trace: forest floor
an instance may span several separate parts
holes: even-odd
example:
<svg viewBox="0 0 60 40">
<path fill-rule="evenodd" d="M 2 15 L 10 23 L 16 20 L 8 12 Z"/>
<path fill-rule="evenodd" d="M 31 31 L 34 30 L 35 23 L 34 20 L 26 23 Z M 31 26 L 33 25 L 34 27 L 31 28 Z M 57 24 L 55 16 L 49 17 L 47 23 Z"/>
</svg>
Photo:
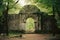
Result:
<svg viewBox="0 0 60 40">
<path fill-rule="evenodd" d="M 57 34 L 54 36 L 51 35 L 53 34 L 23 34 L 22 37 L 17 36 L 11 37 L 6 37 L 2 36 L 4 37 L 0 36 L 0 40 L 60 40 L 60 35 L 57 35 Z"/>
</svg>

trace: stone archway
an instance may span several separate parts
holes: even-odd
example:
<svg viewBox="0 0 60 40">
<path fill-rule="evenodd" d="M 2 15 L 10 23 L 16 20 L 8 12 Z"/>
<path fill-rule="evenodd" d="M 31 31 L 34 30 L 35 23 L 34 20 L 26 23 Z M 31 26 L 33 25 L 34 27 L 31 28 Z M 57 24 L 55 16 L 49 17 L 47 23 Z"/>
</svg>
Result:
<svg viewBox="0 0 60 40">
<path fill-rule="evenodd" d="M 19 13 L 19 18 L 20 22 L 19 20 L 19 26 L 21 30 L 24 30 L 24 27 L 26 23 L 26 19 L 29 18 L 33 18 L 35 21 L 35 30 L 41 30 L 41 14 L 40 9 L 37 9 L 39 8 L 34 5 L 26 5 L 23 7 L 22 8 Z M 23 27 L 23 28 L 22 29 L 22 27 Z"/>
<path fill-rule="evenodd" d="M 35 20 L 32 18 L 30 17 L 26 19 L 26 23 L 25 28 L 26 33 L 34 33 L 35 31 Z"/>
</svg>

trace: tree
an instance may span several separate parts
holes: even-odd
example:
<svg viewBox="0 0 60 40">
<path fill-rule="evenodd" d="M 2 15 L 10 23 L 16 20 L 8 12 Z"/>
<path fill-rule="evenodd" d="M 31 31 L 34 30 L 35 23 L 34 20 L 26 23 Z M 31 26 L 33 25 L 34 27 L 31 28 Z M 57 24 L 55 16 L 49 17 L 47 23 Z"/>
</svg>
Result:
<svg viewBox="0 0 60 40">
<path fill-rule="evenodd" d="M 5 25 L 3 26 L 4 29 L 1 29 L 5 31 L 7 36 L 8 35 L 8 11 L 9 11 L 9 9 L 13 8 L 13 6 L 15 6 L 19 2 L 19 0 L 17 0 L 17 2 L 14 2 L 13 0 L 0 0 L 1 2 L 0 3 L 1 8 L 0 8 L 2 10 L 2 14 L 5 17 L 3 18 L 3 24 L 2 25 Z M 11 3 L 13 3 L 13 5 Z M 5 30 L 4 29 L 5 29 Z"/>
</svg>

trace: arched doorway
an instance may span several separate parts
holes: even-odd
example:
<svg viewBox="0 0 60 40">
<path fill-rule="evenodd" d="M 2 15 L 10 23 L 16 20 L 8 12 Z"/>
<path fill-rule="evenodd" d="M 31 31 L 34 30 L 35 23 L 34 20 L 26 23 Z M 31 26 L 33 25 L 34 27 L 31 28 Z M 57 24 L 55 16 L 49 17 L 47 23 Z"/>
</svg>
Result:
<svg viewBox="0 0 60 40">
<path fill-rule="evenodd" d="M 34 33 L 35 32 L 39 30 L 41 30 L 41 14 L 40 9 L 37 9 L 39 8 L 34 5 L 26 5 L 23 7 L 22 8 L 19 13 L 19 21 L 18 19 L 19 23 L 19 28 L 22 30 L 26 30 L 21 28 L 24 27 L 25 27 L 26 23 L 28 23 L 30 23 L 25 21 L 30 19 L 34 20 L 33 24 L 34 22 L 34 27 L 36 28 L 32 28 L 28 31 L 32 30 L 31 29 L 33 30 L 34 29 Z M 29 32 L 31 33 L 33 31 Z M 27 25 L 29 26 L 30 24 Z M 23 24 L 24 24 L 24 25 L 23 26 Z M 28 28 L 28 27 L 27 26 L 27 28 Z"/>
<path fill-rule="evenodd" d="M 26 33 L 34 33 L 35 29 L 35 25 L 34 20 L 33 18 L 27 18 L 26 23 L 25 29 Z"/>
<path fill-rule="evenodd" d="M 48 23 L 50 23 L 52 19 L 53 16 L 49 16 L 44 14 L 45 13 L 40 11 L 40 9 L 34 5 L 25 5 L 24 7 L 22 7 L 22 9 L 20 10 L 19 14 L 15 14 L 15 15 L 9 15 L 10 18 L 8 23 L 9 25 L 8 25 L 10 30 L 14 30 L 15 31 L 15 30 L 22 31 L 22 30 L 25 31 L 26 20 L 28 20 L 28 18 L 33 18 L 34 19 L 34 22 L 33 22 L 35 24 L 35 33 L 41 32 L 40 33 L 42 32 L 43 33 L 45 30 L 49 28 L 46 27 L 46 29 L 45 29 L 45 26 L 47 24 L 48 25 Z M 50 26 L 49 27 L 51 26 L 51 28 L 52 28 L 52 24 L 49 24 Z M 47 20 L 49 18 L 48 22 L 47 22 Z M 12 18 L 12 19 L 11 19 Z M 12 21 L 11 20 L 12 20 Z M 46 21 L 46 22 L 45 21 Z M 52 29 L 51 30 L 52 30 Z"/>
</svg>

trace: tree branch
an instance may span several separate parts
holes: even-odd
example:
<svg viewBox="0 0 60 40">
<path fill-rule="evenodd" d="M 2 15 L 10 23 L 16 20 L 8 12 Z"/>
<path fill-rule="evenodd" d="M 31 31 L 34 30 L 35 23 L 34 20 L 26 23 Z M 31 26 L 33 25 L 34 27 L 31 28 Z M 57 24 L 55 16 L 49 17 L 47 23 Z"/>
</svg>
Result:
<svg viewBox="0 0 60 40">
<path fill-rule="evenodd" d="M 13 4 L 11 8 L 8 9 L 14 8 L 12 7 L 17 4 L 19 1 L 20 0 L 18 0 L 14 3 L 16 4 Z"/>
<path fill-rule="evenodd" d="M 18 0 L 17 0 L 15 4 L 13 5 L 15 5 L 20 1 Z"/>
</svg>

